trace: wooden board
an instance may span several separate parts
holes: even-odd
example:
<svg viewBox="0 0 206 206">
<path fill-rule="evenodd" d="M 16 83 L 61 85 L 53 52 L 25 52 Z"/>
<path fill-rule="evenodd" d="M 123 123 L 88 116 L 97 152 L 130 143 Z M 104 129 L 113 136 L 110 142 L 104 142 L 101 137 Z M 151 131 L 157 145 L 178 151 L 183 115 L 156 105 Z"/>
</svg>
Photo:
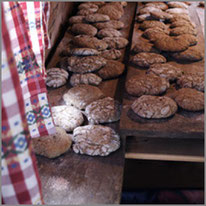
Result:
<svg viewBox="0 0 206 206">
<path fill-rule="evenodd" d="M 80 155 L 76 154 L 71 150 L 58 158 L 52 160 L 39 156 L 37 157 L 40 177 L 42 183 L 44 200 L 46 204 L 97 204 L 99 203 L 104 204 L 108 203 L 112 204 L 120 202 L 123 178 L 123 177 L 125 146 L 125 138 L 121 138 L 121 147 L 115 152 L 106 157 L 92 157 L 85 155 Z M 128 5 L 125 9 L 125 13 L 121 20 L 125 23 L 125 27 L 122 31 L 124 37 L 129 38 L 130 30 L 134 16 L 136 3 L 128 3 Z M 64 104 L 62 100 L 62 96 L 70 87 L 69 83 L 66 85 L 57 89 L 48 89 L 48 96 L 51 106 Z M 118 99 L 116 92 L 118 83 L 118 79 L 111 80 L 102 82 L 99 88 L 108 96 L 114 97 Z M 54 67 L 60 58 L 59 55 L 71 39 L 70 33 L 66 33 L 58 47 L 52 59 L 47 68 Z M 105 124 L 119 132 L 119 122 L 112 124 Z M 123 54 L 121 61 L 125 60 Z M 123 50 L 124 53 L 127 50 Z"/>
<path fill-rule="evenodd" d="M 176 138 L 194 138 L 196 139 L 204 137 L 204 112 L 189 112 L 179 109 L 177 113 L 173 117 L 165 119 L 157 120 L 147 120 L 140 117 L 133 112 L 130 107 L 135 98 L 124 92 L 123 107 L 122 114 L 120 122 L 120 128 L 122 135 L 131 136 L 153 137 Z M 197 28 L 198 36 L 198 45 L 200 49 L 204 53 L 204 36 L 203 36 L 201 23 L 194 6 L 191 6 L 189 10 L 190 15 L 192 21 L 196 24 Z M 173 61 L 170 59 L 171 64 L 176 65 L 182 69 L 185 73 L 190 72 L 204 72 L 204 60 L 188 64 L 181 64 Z M 146 69 L 142 69 L 136 66 L 129 65 L 128 69 L 127 78 L 128 79 L 132 76 L 138 74 L 145 73 Z M 142 31 L 138 29 L 139 25 L 138 23 L 135 23 L 132 41 L 132 47 L 134 46 L 137 40 L 142 33 Z M 168 89 L 167 93 L 174 91 L 174 85 L 171 85 L 170 89 Z"/>
</svg>

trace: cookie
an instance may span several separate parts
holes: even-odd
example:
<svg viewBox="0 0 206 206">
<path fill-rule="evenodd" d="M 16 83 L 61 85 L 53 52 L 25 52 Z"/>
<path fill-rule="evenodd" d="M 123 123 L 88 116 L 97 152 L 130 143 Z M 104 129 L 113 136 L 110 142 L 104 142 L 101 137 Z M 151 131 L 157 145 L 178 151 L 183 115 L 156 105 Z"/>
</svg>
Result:
<svg viewBox="0 0 206 206">
<path fill-rule="evenodd" d="M 95 1 L 93 2 L 92 3 L 97 5 L 99 8 L 107 3 L 103 1 Z"/>
<path fill-rule="evenodd" d="M 149 28 L 144 31 L 142 35 L 146 38 L 152 42 L 156 41 L 157 39 L 161 39 L 161 36 L 163 36 L 167 34 L 167 35 L 169 34 L 169 30 L 162 30 L 162 29 L 158 27 L 153 27 L 155 28 Z"/>
<path fill-rule="evenodd" d="M 71 56 L 96 56 L 100 54 L 101 52 L 98 51 L 98 50 L 90 48 L 72 48 L 74 49 L 70 49 L 67 53 Z"/>
<path fill-rule="evenodd" d="M 88 9 L 82 9 L 77 12 L 77 15 L 81 16 L 85 16 L 96 13 L 98 10 L 97 8 L 90 8 Z"/>
<path fill-rule="evenodd" d="M 67 80 L 69 76 L 68 72 L 63 69 L 59 68 L 51 68 L 47 70 L 46 69 L 47 75 L 46 80 L 46 84 L 47 86 L 56 88 L 61 86 L 65 84 L 66 84 Z"/>
<path fill-rule="evenodd" d="M 79 57 L 73 56 L 68 58 L 68 65 L 67 69 L 71 72 L 78 73 L 82 74 L 95 71 L 100 69 L 102 67 L 107 63 L 105 59 L 99 56 L 93 56 Z"/>
<path fill-rule="evenodd" d="M 99 6 L 90 2 L 85 2 L 87 3 L 81 3 L 78 7 L 79 10 L 84 9 L 89 9 L 94 8 L 98 10 L 99 7 L 97 7 Z"/>
<path fill-rule="evenodd" d="M 136 53 L 145 52 L 154 53 L 158 53 L 158 52 L 154 47 L 154 45 L 148 42 L 143 40 L 144 39 L 139 38 L 138 41 L 137 41 L 132 49 L 132 52 L 136 54 Z"/>
<path fill-rule="evenodd" d="M 145 30 L 149 28 L 156 28 L 157 27 L 163 30 L 167 30 L 168 29 L 166 25 L 162 22 L 154 20 L 147 20 L 149 21 L 144 21 L 144 22 L 140 24 L 139 28 L 142 30 Z"/>
<path fill-rule="evenodd" d="M 118 20 L 122 17 L 123 13 L 123 11 L 118 9 L 115 5 L 111 5 L 105 4 L 105 5 L 101 7 L 98 11 L 98 13 L 102 14 L 107 15 L 109 16 L 111 20 Z"/>
<path fill-rule="evenodd" d="M 37 154 L 40 155 L 44 156 L 48 158 L 54 158 L 59 156 L 64 153 L 68 151 L 71 146 L 72 142 L 72 136 L 66 133 L 66 132 L 63 128 L 57 127 L 56 128 L 56 133 L 52 135 L 43 136 L 36 138 L 32 138 L 31 141 L 33 151 Z"/>
<path fill-rule="evenodd" d="M 186 9 L 178 8 L 169 8 L 171 9 L 167 9 L 166 12 L 170 14 L 184 14 L 188 15 L 189 13 L 190 12 Z"/>
<path fill-rule="evenodd" d="M 99 76 L 103 79 L 108 79 L 115 78 L 119 76 L 123 73 L 125 69 L 125 65 L 122 63 L 118 61 L 110 60 L 108 60 L 106 65 L 103 67 L 97 72 L 98 76 Z"/>
<path fill-rule="evenodd" d="M 175 80 L 182 75 L 182 70 L 179 68 L 170 64 L 171 63 L 165 63 L 163 64 L 155 64 L 151 65 L 147 72 L 148 73 L 152 73 L 159 76 L 163 78 L 165 78 L 169 81 L 173 81 Z"/>
<path fill-rule="evenodd" d="M 89 85 L 78 85 L 68 90 L 63 96 L 63 100 L 65 101 L 66 105 L 69 105 L 74 106 L 79 109 L 85 109 L 86 106 L 92 102 L 96 100 L 100 99 L 104 97 L 104 95 L 101 90 L 97 87 Z"/>
<path fill-rule="evenodd" d="M 164 96 L 159 96 L 143 95 L 134 101 L 131 107 L 134 112 L 141 117 L 149 119 L 154 119 L 167 118 L 175 114 L 178 108 L 176 102 L 172 99 L 168 97 Z"/>
<path fill-rule="evenodd" d="M 119 30 L 123 28 L 124 28 L 124 23 L 121 21 L 113 20 L 111 20 L 107 22 L 97 23 L 94 24 L 95 27 L 100 30 L 101 29 L 107 28 L 111 28 Z"/>
<path fill-rule="evenodd" d="M 190 18 L 188 14 L 180 13 L 178 14 L 172 14 L 173 17 L 170 19 L 170 22 L 178 21 L 183 20 L 190 22 L 191 22 Z"/>
<path fill-rule="evenodd" d="M 141 75 L 135 75 L 126 81 L 126 85 L 125 86 L 127 93 L 133 96 L 152 95 L 159 95 L 163 93 L 168 89 L 170 85 L 168 81 L 164 78 L 162 78 L 156 75 L 152 74 L 143 74 Z"/>
<path fill-rule="evenodd" d="M 105 97 L 105 98 L 95 101 L 88 105 L 87 106 L 85 110 L 85 113 L 90 124 L 94 124 L 105 123 L 115 122 L 119 120 L 120 118 L 121 111 L 120 110 L 120 104 L 112 98 L 110 97 Z"/>
<path fill-rule="evenodd" d="M 170 24 L 170 28 L 172 28 L 184 26 L 188 26 L 193 28 L 194 29 L 195 29 L 195 25 L 191 22 L 183 19 L 179 19 L 181 20 L 174 21 Z"/>
<path fill-rule="evenodd" d="M 83 23 L 84 21 L 85 16 L 73 16 L 69 18 L 69 23 L 72 24 L 79 23 Z"/>
<path fill-rule="evenodd" d="M 193 88 L 200 91 L 204 92 L 204 72 L 203 74 L 199 73 L 195 73 L 197 74 L 186 74 L 178 78 L 177 83 L 178 86 L 182 88 Z"/>
<path fill-rule="evenodd" d="M 77 47 L 87 48 L 91 48 L 95 49 L 99 51 L 103 51 L 103 50 L 107 49 L 108 45 L 105 41 L 97 39 L 96 37 L 92 37 L 87 35 L 77 35 L 79 36 L 75 36 L 73 40 L 74 45 L 79 46 Z"/>
<path fill-rule="evenodd" d="M 107 15 L 96 13 L 94 14 L 93 14 L 85 16 L 84 20 L 86 21 L 84 22 L 93 23 L 102 22 L 106 22 L 110 21 L 110 17 Z"/>
<path fill-rule="evenodd" d="M 111 28 L 106 28 L 104 29 L 100 29 L 102 30 L 98 31 L 97 35 L 99 38 L 110 37 L 121 37 L 122 36 L 121 32 L 118 31 L 118 30 Z"/>
<path fill-rule="evenodd" d="M 149 14 L 151 13 L 145 13 L 147 14 L 142 14 L 137 16 L 136 19 L 138 22 L 142 22 L 148 20 L 154 20 L 154 18 Z"/>
<path fill-rule="evenodd" d="M 149 13 L 151 14 L 150 15 L 155 19 L 163 21 L 167 21 L 171 19 L 172 18 L 174 17 L 172 15 L 167 13 L 168 12 L 160 11 L 153 11 Z"/>
<path fill-rule="evenodd" d="M 121 51 L 116 49 L 108 49 L 110 50 L 105 50 L 101 52 L 101 56 L 106 59 L 111 60 L 115 60 L 119 59 L 122 55 Z"/>
<path fill-rule="evenodd" d="M 143 52 L 139 53 L 131 57 L 130 62 L 131 62 L 136 65 L 141 67 L 145 67 L 147 68 L 151 65 L 157 63 L 165 63 L 167 61 L 165 57 L 159 54 L 153 53 L 152 53 Z"/>
<path fill-rule="evenodd" d="M 102 79 L 98 76 L 95 74 L 91 73 L 87 73 L 85 74 L 73 74 L 70 79 L 70 83 L 72 86 L 76 86 L 80 84 L 98 85 L 102 82 Z"/>
<path fill-rule="evenodd" d="M 188 9 L 188 5 L 182 2 L 175 1 L 173 2 L 167 2 L 167 5 L 171 8 L 179 8 Z"/>
<path fill-rule="evenodd" d="M 167 10 L 168 8 L 167 4 L 166 4 L 163 2 L 149 2 L 151 3 L 146 3 L 145 6 L 148 7 L 153 7 L 163 10 Z"/>
<path fill-rule="evenodd" d="M 72 131 L 77 127 L 81 125 L 84 121 L 83 115 L 82 115 L 81 111 L 74 107 L 65 105 L 60 105 L 62 106 L 54 106 L 51 108 L 52 112 L 52 116 L 54 121 L 54 124 L 59 127 L 61 127 L 67 131 L 67 132 L 71 132 Z"/>
<path fill-rule="evenodd" d="M 84 126 L 76 128 L 73 133 L 73 140 L 74 142 L 73 149 L 75 153 L 86 154 L 86 155 L 97 156 L 97 155 L 102 156 L 106 156 L 115 151 L 120 147 L 120 138 L 118 134 L 112 129 L 109 127 L 98 125 L 86 125 L 88 126 Z"/>
<path fill-rule="evenodd" d="M 184 26 L 180 26 L 170 29 L 170 35 L 172 36 L 176 36 L 184 34 L 188 34 L 195 35 L 196 37 L 197 33 L 196 28 L 195 30 L 192 26 L 186 25 Z"/>
<path fill-rule="evenodd" d="M 97 33 L 97 29 L 93 26 L 89 24 L 79 23 L 75 24 L 73 24 L 71 28 L 71 30 L 74 34 L 79 35 L 86 35 L 95 36 Z"/>
<path fill-rule="evenodd" d="M 175 100 L 179 107 L 181 107 L 183 109 L 190 111 L 200 111 L 204 109 L 204 93 L 191 88 L 182 88 L 176 91 L 172 94 L 172 98 Z"/>
<path fill-rule="evenodd" d="M 138 14 L 142 15 L 143 14 L 149 14 L 153 11 L 160 12 L 163 10 L 150 6 L 146 7 L 144 7 L 139 10 Z"/>
<path fill-rule="evenodd" d="M 102 41 L 105 41 L 107 43 L 108 47 L 108 49 L 121 49 L 125 48 L 128 44 L 129 43 L 128 40 L 122 37 L 106 37 L 102 39 L 104 40 Z"/>
</svg>

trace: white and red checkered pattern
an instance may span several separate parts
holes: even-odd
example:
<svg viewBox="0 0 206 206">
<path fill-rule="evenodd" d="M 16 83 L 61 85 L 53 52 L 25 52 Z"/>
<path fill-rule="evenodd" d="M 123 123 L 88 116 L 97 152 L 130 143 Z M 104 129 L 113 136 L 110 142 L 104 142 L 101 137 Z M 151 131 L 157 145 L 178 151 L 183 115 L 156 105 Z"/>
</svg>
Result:
<svg viewBox="0 0 206 206">
<path fill-rule="evenodd" d="M 32 135 L 36 137 L 56 132 L 55 131 L 48 103 L 46 89 L 43 74 L 44 66 L 38 66 L 37 60 L 39 51 L 35 48 L 33 52 L 32 44 L 34 40 L 30 37 L 22 9 L 19 2 L 1 2 L 2 30 L 2 37 L 1 41 L 2 49 L 2 63 L 1 67 L 2 85 L 2 165 L 1 169 L 2 173 L 2 202 L 5 204 L 43 204 L 40 181 L 37 168 L 36 159 L 31 147 L 30 140 Z M 44 49 L 45 39 L 42 37 L 42 52 Z M 43 25 L 40 23 L 41 31 L 45 37 Z M 33 121 L 36 126 L 32 125 Z M 36 23 L 33 27 L 37 27 Z M 42 58 L 42 65 L 44 61 Z"/>
</svg>

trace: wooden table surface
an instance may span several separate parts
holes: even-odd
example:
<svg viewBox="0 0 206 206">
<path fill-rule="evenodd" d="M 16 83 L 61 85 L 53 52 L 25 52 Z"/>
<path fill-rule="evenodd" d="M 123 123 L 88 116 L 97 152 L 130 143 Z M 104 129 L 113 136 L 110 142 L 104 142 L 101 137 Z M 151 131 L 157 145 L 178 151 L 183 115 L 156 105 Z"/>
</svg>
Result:
<svg viewBox="0 0 206 206">
<path fill-rule="evenodd" d="M 150 120 L 144 119 L 135 114 L 131 109 L 130 106 L 136 97 L 133 97 L 126 92 L 124 92 L 123 107 L 120 123 L 120 130 L 122 135 L 129 136 L 153 137 L 157 138 L 161 137 L 166 138 L 187 138 L 204 139 L 204 112 L 189 112 L 179 109 L 177 113 L 172 117 L 166 119 L 156 120 Z M 189 12 L 192 22 L 194 22 L 196 26 L 198 34 L 197 36 L 198 40 L 198 46 L 200 50 L 204 53 L 204 37 L 202 31 L 202 27 L 199 16 L 198 16 L 195 5 L 191 5 L 189 8 Z M 177 66 L 182 69 L 185 73 L 190 72 L 204 72 L 204 60 L 187 64 L 181 64 L 169 59 L 170 63 Z M 144 73 L 147 71 L 137 66 L 133 66 L 129 64 L 127 76 L 127 79 L 134 75 Z M 140 23 L 135 23 L 133 35 L 132 40 L 132 49 L 135 44 L 142 34 L 142 31 L 138 29 Z M 172 92 L 174 89 L 173 83 L 166 93 Z"/>
<path fill-rule="evenodd" d="M 120 202 L 123 179 L 125 144 L 125 138 L 121 138 L 121 146 L 118 150 L 106 157 L 93 157 L 85 155 L 75 154 L 71 149 L 67 152 L 59 157 L 54 159 L 45 158 L 41 156 L 37 156 L 40 178 L 41 178 L 44 200 L 46 204 L 105 204 L 109 203 L 112 204 Z M 125 9 L 125 13 L 121 20 L 125 23 L 125 28 L 121 30 L 124 37 L 129 39 L 131 29 L 136 7 L 136 3 L 128 3 L 128 5 Z M 70 87 L 69 83 L 66 85 L 57 89 L 48 89 L 48 95 L 49 101 L 52 106 L 64 104 L 62 100 L 62 96 Z M 119 79 L 103 81 L 98 87 L 108 96 L 114 97 L 119 100 L 121 99 L 116 91 L 118 85 Z M 46 68 L 54 67 L 60 58 L 59 55 L 66 46 L 71 38 L 71 34 L 66 33 L 59 45 L 51 61 Z M 111 124 L 104 124 L 113 128 L 119 133 L 119 122 Z M 123 55 L 120 61 L 124 62 L 126 50 L 130 48 L 122 49 Z"/>
</svg>

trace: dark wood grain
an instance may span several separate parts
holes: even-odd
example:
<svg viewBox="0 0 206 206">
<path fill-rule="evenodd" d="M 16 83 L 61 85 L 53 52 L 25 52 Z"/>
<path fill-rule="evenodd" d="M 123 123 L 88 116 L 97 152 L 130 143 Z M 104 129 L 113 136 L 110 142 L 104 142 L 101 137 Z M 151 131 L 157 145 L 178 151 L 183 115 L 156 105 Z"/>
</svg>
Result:
<svg viewBox="0 0 206 206">
<path fill-rule="evenodd" d="M 75 154 L 71 149 L 63 155 L 55 159 L 48 159 L 41 156 L 37 156 L 40 177 L 42 183 L 44 200 L 46 204 L 97 204 L 99 203 L 104 204 L 108 203 L 112 204 L 120 202 L 123 178 L 125 146 L 125 138 L 121 137 L 121 146 L 118 150 L 106 157 L 92 157 L 84 155 Z M 122 33 L 125 38 L 129 38 L 129 35 L 136 7 L 136 3 L 128 3 L 128 5 L 125 9 L 125 13 L 121 20 L 125 23 L 125 27 L 122 31 Z M 69 83 L 66 85 L 57 89 L 48 89 L 49 102 L 52 106 L 64 104 L 62 96 L 70 87 Z M 55 54 L 48 65 L 48 68 L 54 67 L 61 57 L 59 55 L 66 46 L 72 37 L 69 33 L 66 33 L 56 50 Z M 116 97 L 116 92 L 119 79 L 112 79 L 114 80 L 103 81 L 99 87 L 107 96 Z M 104 124 L 111 127 L 119 133 L 119 122 L 111 124 Z M 122 57 L 119 61 L 124 61 L 124 54 L 126 50 L 124 48 Z"/>
<path fill-rule="evenodd" d="M 165 119 L 157 120 L 147 120 L 140 117 L 130 110 L 130 106 L 136 97 L 131 96 L 125 92 L 124 94 L 123 105 L 124 105 L 120 122 L 120 129 L 122 134 L 128 136 L 132 136 L 153 137 L 176 138 L 194 138 L 196 139 L 204 137 L 204 112 L 187 112 L 180 109 L 178 111 L 173 117 Z M 202 27 L 201 23 L 194 6 L 191 6 L 189 10 L 190 15 L 192 20 L 195 24 L 197 28 L 198 36 L 197 34 L 198 42 L 198 46 L 200 50 L 204 53 L 204 37 L 202 31 Z M 188 63 L 178 63 L 170 59 L 169 60 L 171 64 L 176 65 L 184 71 L 184 73 L 191 72 L 204 72 L 204 60 L 198 62 Z M 146 72 L 146 70 L 136 66 L 132 66 L 131 63 L 128 68 L 127 79 L 134 75 L 144 73 Z M 132 40 L 132 48 L 138 39 L 142 35 L 142 31 L 138 29 L 139 24 L 135 22 L 133 35 Z M 173 92 L 175 88 L 173 83 L 166 93 Z"/>
</svg>

